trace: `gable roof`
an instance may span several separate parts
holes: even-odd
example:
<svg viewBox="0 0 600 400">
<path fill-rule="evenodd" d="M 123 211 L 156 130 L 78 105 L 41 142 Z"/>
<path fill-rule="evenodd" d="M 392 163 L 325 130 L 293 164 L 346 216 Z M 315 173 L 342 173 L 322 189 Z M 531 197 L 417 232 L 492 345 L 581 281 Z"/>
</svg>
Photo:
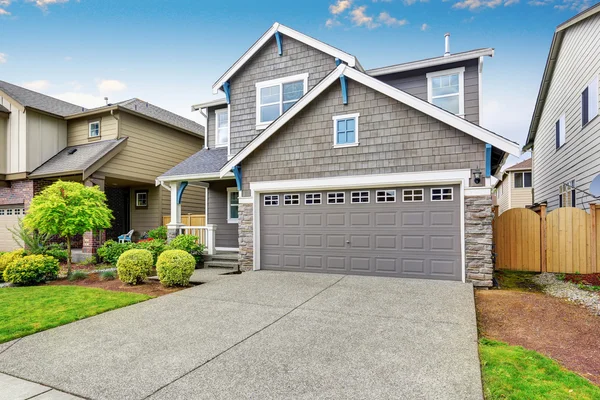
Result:
<svg viewBox="0 0 600 400">
<path fill-rule="evenodd" d="M 530 158 L 526 160 L 525 160 L 510 167 L 505 170 L 506 171 L 512 171 L 531 170 L 532 168 L 532 159 Z"/>
<path fill-rule="evenodd" d="M 2 91 L 19 103 L 23 106 L 51 114 L 64 117 L 73 113 L 82 112 L 85 108 L 30 90 L 4 81 L 0 81 L 0 91 Z"/>
<path fill-rule="evenodd" d="M 552 41 L 538 94 L 526 142 L 523 148 L 524 151 L 532 148 L 545 103 L 549 88 L 553 75 L 564 36 L 567 29 L 576 24 L 586 19 L 591 17 L 600 12 L 600 2 L 576 15 L 558 26 L 553 36 Z"/>
<path fill-rule="evenodd" d="M 446 124 L 470 135 L 503 151 L 520 157 L 520 146 L 515 142 L 509 140 L 425 101 L 420 99 L 355 69 L 341 64 L 316 85 L 297 102 L 250 142 L 221 168 L 220 175 L 222 177 L 229 172 L 257 148 L 332 84 L 342 75 L 380 92 L 406 105 L 433 117 Z"/>
<path fill-rule="evenodd" d="M 11 111 L 2 105 L 0 103 L 0 112 L 5 113 L 11 113 Z"/>
<path fill-rule="evenodd" d="M 157 178 L 160 181 L 173 181 L 180 177 L 185 176 L 189 179 L 191 175 L 203 176 L 212 175 L 218 178 L 220 169 L 227 163 L 228 157 L 228 149 L 224 147 L 209 149 L 205 148 L 196 153 L 180 163 Z"/>
<path fill-rule="evenodd" d="M 240 57 L 215 83 L 212 88 L 214 94 L 217 94 L 218 90 L 257 52 L 278 32 L 308 45 L 341 60 L 345 62 L 351 67 L 356 67 L 363 70 L 355 57 L 341 50 L 295 30 L 280 24 L 276 22 L 272 27 L 268 30 Z"/>
</svg>

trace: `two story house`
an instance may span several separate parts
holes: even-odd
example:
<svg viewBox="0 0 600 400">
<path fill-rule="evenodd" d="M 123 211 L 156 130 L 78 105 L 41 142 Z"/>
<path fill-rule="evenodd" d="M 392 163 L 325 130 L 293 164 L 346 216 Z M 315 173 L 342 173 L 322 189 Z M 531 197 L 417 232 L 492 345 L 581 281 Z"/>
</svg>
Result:
<svg viewBox="0 0 600 400">
<path fill-rule="evenodd" d="M 598 57 L 600 53 L 600 4 L 596 4 L 558 26 L 554 34 L 524 150 L 532 150 L 534 204 L 546 203 L 548 211 L 560 207 L 575 207 L 588 210 L 589 202 L 598 202 L 590 193 L 590 186 L 594 178 L 600 174 L 600 147 L 599 88 L 600 63 Z"/>
<path fill-rule="evenodd" d="M 531 166 L 532 162 L 531 158 L 512 166 L 504 170 L 500 179 L 494 187 L 495 203 L 498 207 L 498 215 L 512 208 L 525 208 L 532 205 L 533 194 L 532 189 L 532 170 Z"/>
<path fill-rule="evenodd" d="M 0 250 L 10 250 L 18 246 L 9 231 L 26 212 L 33 196 L 53 181 L 59 179 L 77 181 L 103 189 L 115 217 L 112 228 L 98 236 L 88 233 L 74 243 L 86 253 L 93 253 L 106 237 L 114 238 L 133 229 L 137 236 L 162 224 L 162 215 L 169 215 L 170 203 L 169 191 L 163 186 L 155 187 L 155 177 L 202 149 L 204 142 L 204 128 L 199 124 L 138 99 L 133 99 L 89 110 L 0 80 Z M 184 213 L 204 214 L 205 187 L 192 186 L 181 201 Z"/>
<path fill-rule="evenodd" d="M 207 220 L 215 231 L 216 250 L 238 250 L 241 268 L 257 269 L 459 280 L 469 280 L 480 286 L 492 286 L 491 238 L 491 175 L 499 169 L 508 154 L 520 154 L 519 145 L 479 126 L 483 58 L 493 55 L 493 49 L 481 49 L 451 55 L 449 51 L 439 57 L 365 71 L 355 56 L 275 22 L 213 85 L 213 93 L 224 92 L 225 98 L 192 106 L 208 118 L 206 147 L 156 179 L 159 183 L 170 186 L 173 197 L 194 181 L 208 185 Z M 172 201 L 170 235 L 176 235 L 182 230 L 178 205 Z"/>
</svg>

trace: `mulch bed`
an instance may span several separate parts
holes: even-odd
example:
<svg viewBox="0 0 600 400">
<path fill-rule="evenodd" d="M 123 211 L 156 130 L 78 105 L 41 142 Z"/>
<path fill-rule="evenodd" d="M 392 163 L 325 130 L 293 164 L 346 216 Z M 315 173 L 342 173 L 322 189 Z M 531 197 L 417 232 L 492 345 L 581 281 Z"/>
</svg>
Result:
<svg viewBox="0 0 600 400">
<path fill-rule="evenodd" d="M 504 290 L 493 290 L 489 291 L 476 291 L 476 303 L 480 335 L 533 350 L 553 358 L 567 368 L 580 374 L 595 384 L 600 386 L 600 319 L 581 307 L 563 300 L 538 293 L 532 293 Z"/>
<path fill-rule="evenodd" d="M 590 286 L 600 286 L 600 274 L 565 274 L 565 280 L 578 284 L 582 284 Z"/>
</svg>

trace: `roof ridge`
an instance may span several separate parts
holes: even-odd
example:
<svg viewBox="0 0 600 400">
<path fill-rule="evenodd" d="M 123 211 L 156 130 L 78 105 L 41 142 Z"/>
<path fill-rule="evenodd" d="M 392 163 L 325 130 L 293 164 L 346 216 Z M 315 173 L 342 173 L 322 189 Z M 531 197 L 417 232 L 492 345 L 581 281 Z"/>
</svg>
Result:
<svg viewBox="0 0 600 400">
<path fill-rule="evenodd" d="M 48 98 L 52 98 L 53 100 L 57 101 L 76 107 L 85 108 L 85 107 L 72 103 L 68 102 L 46 94 L 29 89 L 25 87 L 21 86 L 2 80 L 0 80 L 0 84 L 6 84 L 10 86 L 13 86 L 25 91 L 36 94 L 36 95 L 43 96 Z M 16 95 L 9 90 L 7 90 L 4 87 L 0 86 L 0 90 L 6 91 L 11 97 L 15 98 L 16 101 L 20 101 L 17 98 L 20 96 Z"/>
</svg>

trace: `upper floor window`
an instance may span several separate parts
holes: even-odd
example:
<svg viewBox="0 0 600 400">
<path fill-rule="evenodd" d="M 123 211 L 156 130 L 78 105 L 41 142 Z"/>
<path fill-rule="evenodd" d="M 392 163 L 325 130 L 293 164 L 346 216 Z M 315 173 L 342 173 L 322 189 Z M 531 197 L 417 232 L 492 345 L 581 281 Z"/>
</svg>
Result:
<svg viewBox="0 0 600 400">
<path fill-rule="evenodd" d="M 460 116 L 464 116 L 464 75 L 465 67 L 448 70 L 432 72 L 427 74 L 428 88 L 428 101 L 431 103 L 452 113 Z"/>
<path fill-rule="evenodd" d="M 555 124 L 555 128 L 556 146 L 557 150 L 559 148 L 565 143 L 566 135 L 565 128 L 566 130 L 565 123 L 565 115 L 562 115 L 559 119 Z"/>
<path fill-rule="evenodd" d="M 215 147 L 224 147 L 228 146 L 229 142 L 229 116 L 228 109 L 221 109 L 215 111 Z"/>
<path fill-rule="evenodd" d="M 256 124 L 258 129 L 264 128 L 280 116 L 284 112 L 293 106 L 307 91 L 307 87 L 308 73 L 262 82 L 256 83 L 256 102 L 257 106 L 256 115 Z"/>
<path fill-rule="evenodd" d="M 576 202 L 575 183 L 575 179 L 565 183 L 559 186 L 559 207 L 575 207 Z"/>
<path fill-rule="evenodd" d="M 238 223 L 239 207 L 239 191 L 234 187 L 228 187 L 227 190 L 227 208 L 228 212 L 227 217 L 227 223 Z"/>
<path fill-rule="evenodd" d="M 355 114 L 351 114 L 338 116 L 333 116 L 334 126 L 334 147 L 339 147 L 354 146 L 358 145 L 358 121 L 359 113 Z"/>
<path fill-rule="evenodd" d="M 598 115 L 598 77 L 596 76 L 589 84 L 582 93 L 582 126 L 584 126 L 595 117 Z"/>
<path fill-rule="evenodd" d="M 515 172 L 514 175 L 514 187 L 517 188 L 531 188 L 532 186 L 532 173 L 530 172 Z"/>
<path fill-rule="evenodd" d="M 92 138 L 96 137 L 100 137 L 100 122 L 98 121 L 94 121 L 89 123 L 89 137 Z"/>
</svg>

